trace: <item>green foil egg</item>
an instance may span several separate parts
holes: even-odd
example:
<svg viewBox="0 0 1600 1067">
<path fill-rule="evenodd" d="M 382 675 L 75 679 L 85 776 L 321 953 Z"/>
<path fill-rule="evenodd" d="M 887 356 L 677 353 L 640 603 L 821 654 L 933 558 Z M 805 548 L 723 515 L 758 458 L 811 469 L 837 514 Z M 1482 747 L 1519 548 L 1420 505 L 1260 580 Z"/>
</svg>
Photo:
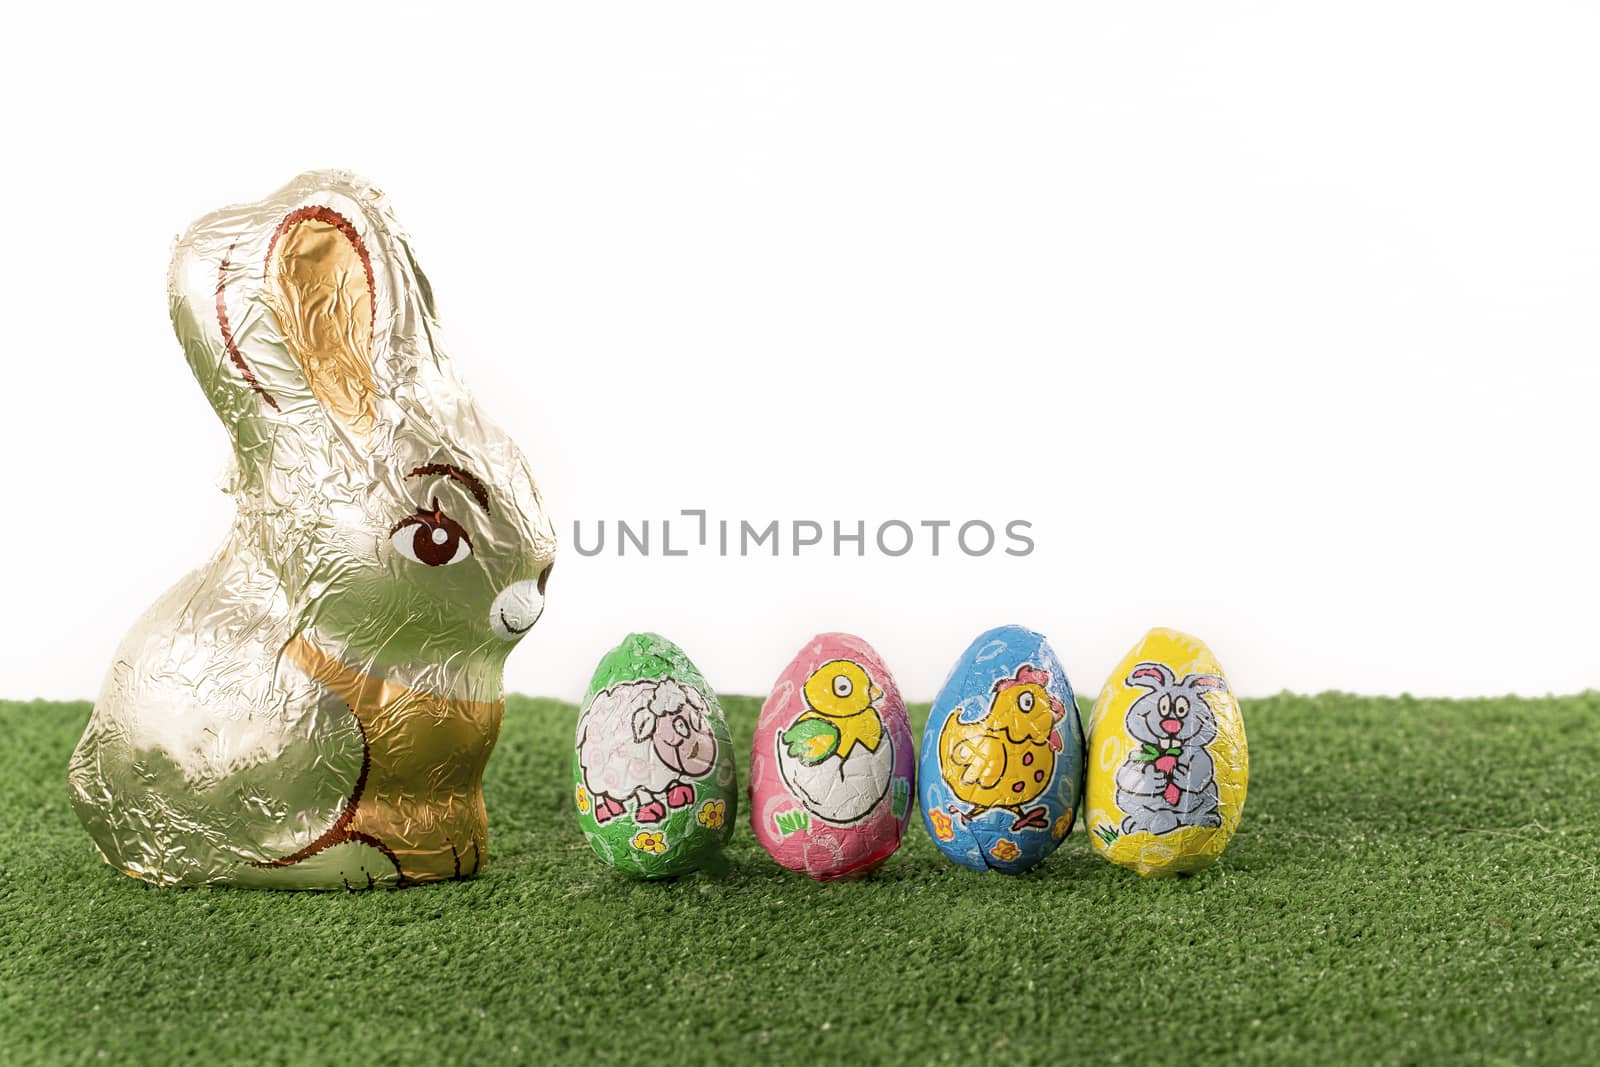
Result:
<svg viewBox="0 0 1600 1067">
<path fill-rule="evenodd" d="M 648 633 L 630 635 L 601 659 L 587 689 L 577 723 L 573 767 L 573 794 L 579 825 L 592 848 L 608 865 L 629 876 L 650 879 L 671 877 L 699 869 L 719 871 L 723 865 L 721 851 L 732 832 L 737 812 L 737 774 L 730 732 L 715 693 L 685 653 L 669 639 Z"/>
</svg>

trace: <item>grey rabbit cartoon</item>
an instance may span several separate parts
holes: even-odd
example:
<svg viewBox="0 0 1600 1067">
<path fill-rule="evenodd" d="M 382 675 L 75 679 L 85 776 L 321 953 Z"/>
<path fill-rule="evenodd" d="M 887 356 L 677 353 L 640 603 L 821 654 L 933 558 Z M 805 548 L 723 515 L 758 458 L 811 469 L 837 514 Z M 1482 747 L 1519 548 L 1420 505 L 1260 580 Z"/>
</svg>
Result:
<svg viewBox="0 0 1600 1067">
<path fill-rule="evenodd" d="M 1193 826 L 1218 828 L 1222 823 L 1214 761 L 1206 747 L 1219 735 L 1215 711 L 1203 697 L 1206 692 L 1227 690 L 1226 681 L 1212 674 L 1189 674 L 1178 682 L 1166 664 L 1144 661 L 1133 668 L 1124 684 L 1149 691 L 1133 703 L 1124 719 L 1129 735 L 1140 745 L 1116 771 L 1116 803 L 1126 814 L 1121 827 L 1122 834 L 1145 832 L 1158 835 Z"/>
</svg>

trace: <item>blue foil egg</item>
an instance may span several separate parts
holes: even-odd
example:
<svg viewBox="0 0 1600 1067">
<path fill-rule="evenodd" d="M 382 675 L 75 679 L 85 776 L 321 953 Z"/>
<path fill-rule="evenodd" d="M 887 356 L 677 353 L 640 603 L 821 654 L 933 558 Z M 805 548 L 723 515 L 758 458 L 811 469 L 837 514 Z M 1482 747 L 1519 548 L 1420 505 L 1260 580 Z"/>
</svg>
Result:
<svg viewBox="0 0 1600 1067">
<path fill-rule="evenodd" d="M 974 640 L 954 666 L 932 706 L 921 742 L 917 775 L 923 820 L 936 845 L 951 860 L 968 868 L 1016 874 L 1028 870 L 1052 852 L 1071 830 L 1081 799 L 1085 764 L 1084 736 L 1070 682 L 1044 635 L 1012 624 L 987 631 Z"/>
</svg>

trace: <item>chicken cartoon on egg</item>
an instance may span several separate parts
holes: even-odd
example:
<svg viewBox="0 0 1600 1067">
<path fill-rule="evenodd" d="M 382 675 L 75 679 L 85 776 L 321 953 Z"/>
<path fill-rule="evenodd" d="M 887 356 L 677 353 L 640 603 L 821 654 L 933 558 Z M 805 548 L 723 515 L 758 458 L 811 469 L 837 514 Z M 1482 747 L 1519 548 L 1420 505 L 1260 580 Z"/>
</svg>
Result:
<svg viewBox="0 0 1600 1067">
<path fill-rule="evenodd" d="M 803 686 L 805 709 L 777 738 L 778 762 L 783 780 L 808 811 L 825 822 L 848 825 L 875 809 L 886 793 L 894 765 L 893 740 L 885 733 L 876 704 L 885 696 L 860 664 L 843 658 L 826 662 L 812 673 Z"/>
<path fill-rule="evenodd" d="M 995 682 L 988 712 L 975 722 L 964 722 L 958 714 L 948 718 L 940 734 L 941 769 L 954 796 L 972 806 L 965 814 L 968 819 L 990 809 L 1006 809 L 1015 815 L 1011 830 L 1047 825 L 1044 806 L 1028 807 L 1044 791 L 1053 774 L 1057 755 L 1063 747 L 1055 726 L 1065 715 L 1064 705 L 1047 691 L 1048 672 L 1025 663 L 1014 675 Z"/>
<path fill-rule="evenodd" d="M 1075 822 L 1083 783 L 1084 739 L 1074 695 L 1061 662 L 1043 634 L 1011 624 L 982 632 L 958 659 L 931 706 L 920 748 L 917 775 L 920 805 L 927 830 L 940 851 L 951 861 L 975 870 L 1019 874 L 1039 863 L 1065 839 Z"/>
</svg>

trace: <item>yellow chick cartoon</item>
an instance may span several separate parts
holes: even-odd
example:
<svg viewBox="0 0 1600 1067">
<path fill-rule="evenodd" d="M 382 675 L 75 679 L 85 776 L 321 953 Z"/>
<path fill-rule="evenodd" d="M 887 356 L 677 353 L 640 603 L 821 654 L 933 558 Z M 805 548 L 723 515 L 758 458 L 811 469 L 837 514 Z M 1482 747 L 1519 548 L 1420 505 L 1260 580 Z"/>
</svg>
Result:
<svg viewBox="0 0 1600 1067">
<path fill-rule="evenodd" d="M 841 760 L 847 759 L 859 744 L 869 752 L 876 752 L 882 740 L 882 723 L 873 704 L 884 695 L 859 664 L 848 660 L 832 660 L 822 665 L 809 676 L 803 688 L 807 708 L 783 735 L 791 755 L 810 767 L 836 754 Z"/>
<path fill-rule="evenodd" d="M 978 721 L 962 722 L 960 714 L 950 716 L 940 734 L 940 768 L 945 781 L 958 798 L 973 806 L 965 815 L 970 818 L 992 808 L 1010 809 L 1016 816 L 1012 829 L 1044 824 L 1046 808 L 1023 809 L 1045 790 L 1051 779 L 1062 743 L 1054 725 L 1063 718 L 1066 709 L 1046 689 L 1049 673 L 1025 663 L 1014 676 L 996 681 L 989 711 Z"/>
<path fill-rule="evenodd" d="M 885 796 L 893 773 L 894 741 L 885 731 L 876 705 L 884 696 L 862 665 L 849 659 L 837 659 L 825 662 L 809 675 L 801 691 L 806 707 L 777 739 L 779 772 L 795 797 L 819 820 L 844 826 L 867 816 Z"/>
</svg>

